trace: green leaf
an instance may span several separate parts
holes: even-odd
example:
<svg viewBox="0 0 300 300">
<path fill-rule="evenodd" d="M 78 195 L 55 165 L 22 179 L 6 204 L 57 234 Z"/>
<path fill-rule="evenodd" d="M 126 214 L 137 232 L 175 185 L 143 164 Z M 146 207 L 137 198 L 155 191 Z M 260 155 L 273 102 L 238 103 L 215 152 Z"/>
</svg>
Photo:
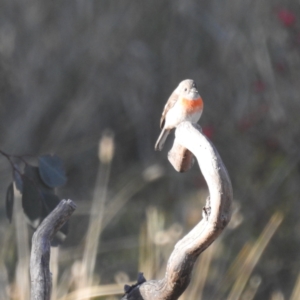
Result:
<svg viewBox="0 0 300 300">
<path fill-rule="evenodd" d="M 38 160 L 39 164 L 39 173 L 44 183 L 48 186 L 53 188 L 56 187 L 61 186 L 65 184 L 67 179 L 65 173 L 62 160 L 57 156 L 55 155 L 42 155 L 44 156 L 40 156 Z"/>
</svg>

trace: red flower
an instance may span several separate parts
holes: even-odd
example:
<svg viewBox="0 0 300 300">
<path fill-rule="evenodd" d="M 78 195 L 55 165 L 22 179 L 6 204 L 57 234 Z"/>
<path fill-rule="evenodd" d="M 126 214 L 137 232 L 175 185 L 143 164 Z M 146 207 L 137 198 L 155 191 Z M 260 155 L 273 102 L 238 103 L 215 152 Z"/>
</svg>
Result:
<svg viewBox="0 0 300 300">
<path fill-rule="evenodd" d="M 277 14 L 278 19 L 281 21 L 283 25 L 289 27 L 293 25 L 295 23 L 296 19 L 295 14 L 288 10 L 284 9 L 280 9 Z"/>
</svg>

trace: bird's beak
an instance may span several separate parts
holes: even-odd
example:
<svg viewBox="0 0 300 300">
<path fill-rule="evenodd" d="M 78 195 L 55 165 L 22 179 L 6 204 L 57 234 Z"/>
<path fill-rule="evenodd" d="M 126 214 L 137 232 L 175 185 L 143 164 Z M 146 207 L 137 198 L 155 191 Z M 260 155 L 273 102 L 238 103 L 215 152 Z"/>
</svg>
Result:
<svg viewBox="0 0 300 300">
<path fill-rule="evenodd" d="M 190 90 L 193 94 L 197 94 L 198 92 L 198 90 L 194 87 Z"/>
</svg>

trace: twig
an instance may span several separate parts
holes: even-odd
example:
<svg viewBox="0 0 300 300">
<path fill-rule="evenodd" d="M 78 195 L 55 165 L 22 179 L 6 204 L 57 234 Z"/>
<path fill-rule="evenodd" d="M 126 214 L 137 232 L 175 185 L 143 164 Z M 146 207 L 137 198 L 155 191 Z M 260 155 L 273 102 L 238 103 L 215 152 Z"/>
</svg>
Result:
<svg viewBox="0 0 300 300">
<path fill-rule="evenodd" d="M 0 154 L 4 156 L 9 162 L 13 170 L 13 171 L 17 172 L 20 176 L 22 176 L 21 172 L 19 170 L 15 165 L 12 159 L 12 157 L 15 157 L 15 156 L 7 154 L 7 153 L 1 150 L 0 149 Z M 18 157 L 17 158 L 21 159 L 22 158 Z"/>
<path fill-rule="evenodd" d="M 31 300 L 50 300 L 52 283 L 51 278 L 51 274 L 49 269 L 50 251 L 50 243 L 55 234 L 69 218 L 76 208 L 76 206 L 72 200 L 62 200 L 58 205 L 39 226 L 33 236 L 32 241 L 32 246 L 30 264 L 31 286 Z"/>
<path fill-rule="evenodd" d="M 206 205 L 203 209 L 203 219 L 184 237 L 177 243 L 169 259 L 165 276 L 162 280 L 153 280 L 139 283 L 131 288 L 126 287 L 126 293 L 122 299 L 133 300 L 176 300 L 182 294 L 189 284 L 193 267 L 196 260 L 201 253 L 219 236 L 230 220 L 231 216 L 231 206 L 233 197 L 230 179 L 226 169 L 217 151 L 213 145 L 200 131 L 197 126 L 187 122 L 183 122 L 177 128 L 175 133 L 176 137 L 173 147 L 169 154 L 169 159 L 175 169 L 180 170 L 181 161 L 185 158 L 179 155 L 177 153 L 184 153 L 182 146 L 192 152 L 197 159 L 202 173 L 207 183 L 210 195 L 207 200 Z"/>
</svg>

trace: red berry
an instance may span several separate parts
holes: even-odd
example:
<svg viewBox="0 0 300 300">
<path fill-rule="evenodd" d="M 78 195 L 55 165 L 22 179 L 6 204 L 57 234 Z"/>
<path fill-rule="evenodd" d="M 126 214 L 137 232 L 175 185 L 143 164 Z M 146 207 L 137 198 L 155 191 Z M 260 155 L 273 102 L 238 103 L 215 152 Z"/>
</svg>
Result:
<svg viewBox="0 0 300 300">
<path fill-rule="evenodd" d="M 289 27 L 293 25 L 295 23 L 296 19 L 295 14 L 288 10 L 284 9 L 280 9 L 277 14 L 278 19 L 281 21 L 284 26 Z"/>
</svg>

